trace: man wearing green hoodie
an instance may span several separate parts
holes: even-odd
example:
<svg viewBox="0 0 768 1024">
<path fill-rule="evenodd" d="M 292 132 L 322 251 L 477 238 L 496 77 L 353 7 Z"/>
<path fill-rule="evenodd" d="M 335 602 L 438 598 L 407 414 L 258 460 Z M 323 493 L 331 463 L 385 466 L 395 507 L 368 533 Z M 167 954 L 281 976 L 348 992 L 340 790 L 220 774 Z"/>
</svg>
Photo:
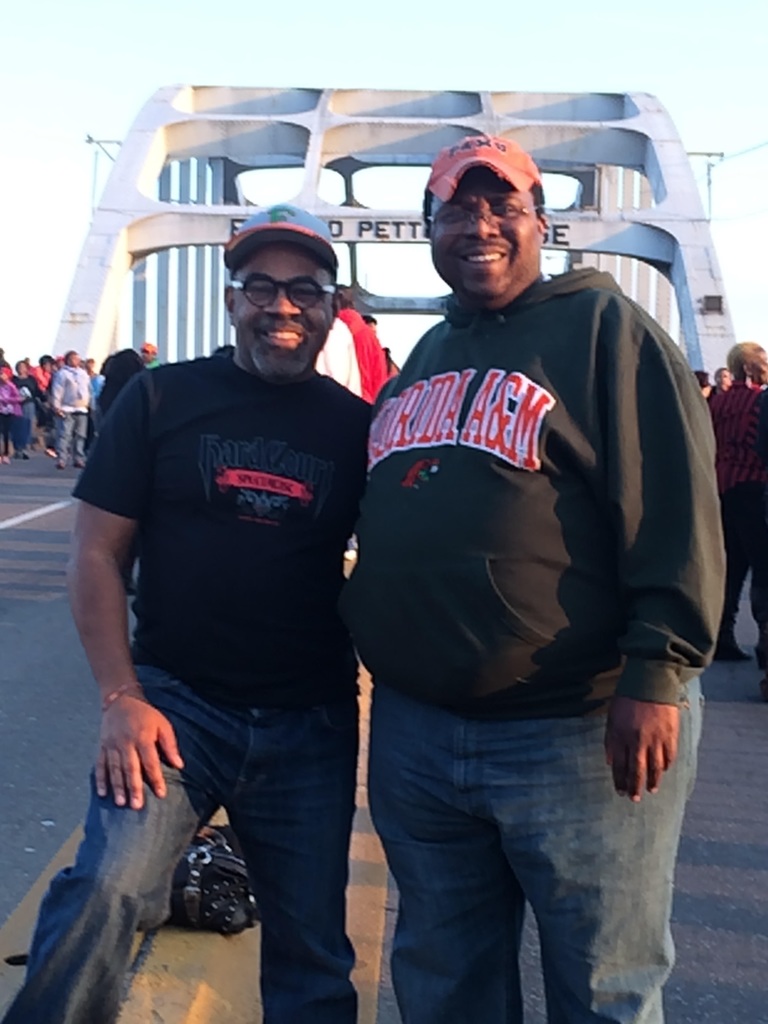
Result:
<svg viewBox="0 0 768 1024">
<path fill-rule="evenodd" d="M 453 291 L 445 321 L 426 334 L 377 402 L 369 445 L 370 479 L 358 526 L 359 562 L 343 597 L 343 611 L 374 682 L 369 788 L 372 814 L 401 894 L 393 950 L 393 979 L 404 1024 L 511 1024 L 522 1021 L 518 953 L 525 905 L 531 906 L 538 924 L 550 1024 L 662 1024 L 662 988 L 674 961 L 670 930 L 672 880 L 685 803 L 693 783 L 701 719 L 699 675 L 711 658 L 721 607 L 723 561 L 710 416 L 682 354 L 652 319 L 621 293 L 611 276 L 586 269 L 546 280 L 539 265 L 547 229 L 540 173 L 531 157 L 508 139 L 472 135 L 438 154 L 426 189 L 425 212 L 435 268 Z"/>
</svg>

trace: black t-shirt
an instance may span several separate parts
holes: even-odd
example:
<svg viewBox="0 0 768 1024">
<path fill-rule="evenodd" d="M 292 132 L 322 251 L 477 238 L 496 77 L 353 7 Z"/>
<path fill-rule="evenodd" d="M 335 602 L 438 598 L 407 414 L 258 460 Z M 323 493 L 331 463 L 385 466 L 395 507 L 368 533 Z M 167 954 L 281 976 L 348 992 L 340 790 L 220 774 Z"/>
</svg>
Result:
<svg viewBox="0 0 768 1024">
<path fill-rule="evenodd" d="M 164 668 L 214 702 L 257 707 L 308 707 L 355 691 L 356 668 L 351 642 L 335 608 L 343 580 L 343 551 L 354 524 L 365 479 L 368 405 L 328 378 L 317 376 L 298 384 L 272 385 L 220 358 L 208 358 L 140 374 L 124 389 L 109 414 L 74 492 L 75 497 L 107 511 L 139 521 L 140 566 L 133 647 L 134 661 Z"/>
<path fill-rule="evenodd" d="M 41 398 L 41 392 L 35 380 L 30 376 L 22 377 L 15 375 L 12 379 L 20 393 L 22 407 L 31 404 L 35 404 L 36 399 Z"/>
</svg>

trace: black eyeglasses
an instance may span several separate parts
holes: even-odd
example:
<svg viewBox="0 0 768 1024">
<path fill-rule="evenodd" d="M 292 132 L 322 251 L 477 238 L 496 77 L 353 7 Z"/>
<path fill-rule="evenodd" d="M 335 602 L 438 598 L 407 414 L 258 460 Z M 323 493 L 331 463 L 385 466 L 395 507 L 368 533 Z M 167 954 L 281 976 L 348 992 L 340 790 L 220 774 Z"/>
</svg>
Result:
<svg viewBox="0 0 768 1024">
<path fill-rule="evenodd" d="M 264 308 L 270 305 L 276 300 L 278 292 L 282 290 L 293 305 L 302 310 L 309 309 L 315 305 L 327 294 L 334 294 L 336 290 L 335 285 L 322 285 L 309 276 L 299 276 L 286 281 L 279 281 L 266 274 L 251 274 L 243 281 L 235 280 L 231 282 L 231 287 L 242 291 L 247 300 L 257 308 Z"/>
</svg>

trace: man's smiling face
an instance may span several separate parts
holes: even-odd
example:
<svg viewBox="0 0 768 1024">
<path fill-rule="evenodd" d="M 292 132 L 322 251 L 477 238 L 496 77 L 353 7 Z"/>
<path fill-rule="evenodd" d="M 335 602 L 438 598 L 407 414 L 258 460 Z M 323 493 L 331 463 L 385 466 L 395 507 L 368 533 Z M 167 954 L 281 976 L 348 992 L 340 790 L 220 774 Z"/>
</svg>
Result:
<svg viewBox="0 0 768 1024">
<path fill-rule="evenodd" d="M 225 297 L 236 335 L 235 363 L 241 368 L 273 383 L 290 383 L 305 380 L 312 376 L 316 359 L 326 340 L 335 315 L 334 296 L 324 293 L 311 308 L 300 308 L 293 304 L 283 289 L 278 290 L 273 301 L 265 306 L 255 307 L 242 291 L 229 288 Z M 310 278 L 322 287 L 333 284 L 332 274 L 305 248 L 299 245 L 274 242 L 259 247 L 248 260 L 238 268 L 234 278 L 244 283 L 254 274 L 266 275 L 278 281 L 290 281 L 297 278 Z"/>
<path fill-rule="evenodd" d="M 547 228 L 546 218 L 536 211 L 534 198 L 529 191 L 517 191 L 487 168 L 477 166 L 464 174 L 452 199 L 438 207 L 431 226 L 432 255 L 435 268 L 463 305 L 473 308 L 499 309 L 509 304 L 540 276 L 540 255 Z"/>
</svg>

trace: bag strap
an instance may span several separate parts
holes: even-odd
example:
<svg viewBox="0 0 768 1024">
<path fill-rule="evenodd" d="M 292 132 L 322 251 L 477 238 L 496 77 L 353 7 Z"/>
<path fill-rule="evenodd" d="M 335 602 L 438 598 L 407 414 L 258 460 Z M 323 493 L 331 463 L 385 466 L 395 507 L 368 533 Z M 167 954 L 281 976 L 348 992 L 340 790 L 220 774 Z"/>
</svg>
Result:
<svg viewBox="0 0 768 1024">
<path fill-rule="evenodd" d="M 203 867 L 211 863 L 212 858 L 208 848 L 204 846 L 195 846 L 189 849 L 186 858 L 189 865 L 189 874 L 183 890 L 184 906 L 190 922 L 195 927 L 199 927 L 202 896 L 201 880 Z"/>
</svg>

